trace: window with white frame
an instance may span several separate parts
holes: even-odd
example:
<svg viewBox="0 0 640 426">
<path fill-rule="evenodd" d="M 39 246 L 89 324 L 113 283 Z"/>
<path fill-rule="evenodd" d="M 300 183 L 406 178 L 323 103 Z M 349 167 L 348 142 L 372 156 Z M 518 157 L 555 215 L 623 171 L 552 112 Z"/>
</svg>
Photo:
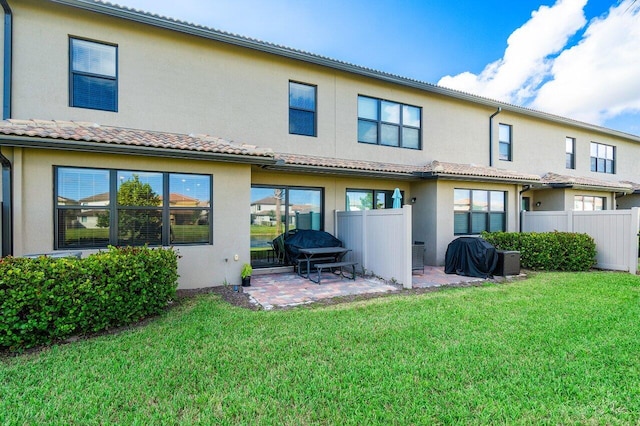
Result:
<svg viewBox="0 0 640 426">
<path fill-rule="evenodd" d="M 565 167 L 568 169 L 575 169 L 575 138 L 566 137 L 565 142 L 565 149 L 566 153 L 565 158 Z"/>
<path fill-rule="evenodd" d="M 421 149 L 421 108 L 390 101 L 364 96 L 358 96 L 358 142 L 363 143 L 374 144 L 412 149 Z"/>
<path fill-rule="evenodd" d="M 117 50 L 117 45 L 96 42 L 77 38 L 69 38 L 70 48 L 69 82 L 70 98 L 70 106 L 84 108 L 109 111 L 118 111 Z"/>
<path fill-rule="evenodd" d="M 510 161 L 512 160 L 512 126 L 510 125 L 500 123 L 499 126 L 499 160 Z"/>
<path fill-rule="evenodd" d="M 615 147 L 610 145 L 600 144 L 602 143 L 591 142 L 590 149 L 591 171 L 595 172 L 611 174 L 615 174 Z"/>
<path fill-rule="evenodd" d="M 598 211 L 606 209 L 606 201 L 605 197 L 591 196 L 580 195 L 576 195 L 574 198 L 574 211 Z"/>
<path fill-rule="evenodd" d="M 479 234 L 484 231 L 493 232 L 506 230 L 506 192 L 502 191 L 476 190 L 468 189 L 454 189 L 454 235 Z"/>
<path fill-rule="evenodd" d="M 110 245 L 145 245 L 212 244 L 211 218 L 212 214 L 212 179 L 211 175 L 66 167 L 55 167 L 55 248 L 101 248 Z"/>
</svg>

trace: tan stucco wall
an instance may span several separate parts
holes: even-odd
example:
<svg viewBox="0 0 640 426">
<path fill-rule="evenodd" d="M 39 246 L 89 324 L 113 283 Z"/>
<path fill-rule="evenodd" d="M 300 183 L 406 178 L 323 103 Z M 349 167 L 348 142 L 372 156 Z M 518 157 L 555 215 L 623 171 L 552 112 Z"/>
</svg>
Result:
<svg viewBox="0 0 640 426">
<path fill-rule="evenodd" d="M 213 245 L 176 246 L 182 257 L 179 261 L 180 288 L 198 288 L 220 285 L 226 282 L 237 285 L 240 281 L 240 269 L 243 262 L 250 262 L 248 209 L 250 196 L 250 167 L 245 165 L 132 156 L 67 152 L 38 149 L 23 149 L 15 148 L 13 154 L 15 192 L 14 207 L 14 254 L 18 256 L 26 254 L 52 252 L 54 243 L 53 166 L 75 166 L 144 171 L 177 172 L 199 173 L 213 175 Z M 83 250 L 84 255 L 91 254 L 91 250 Z M 239 255 L 239 261 L 234 260 L 235 253 Z"/>
<path fill-rule="evenodd" d="M 601 197 L 605 197 L 605 210 L 610 210 L 615 209 L 614 198 L 612 193 L 608 192 L 577 189 L 570 189 L 557 188 L 555 189 L 546 189 L 527 192 L 527 195 L 531 197 L 531 211 L 557 211 L 574 210 L 574 196 L 579 195 Z M 535 205 L 540 201 L 540 206 Z"/>
<path fill-rule="evenodd" d="M 411 164 L 424 164 L 432 160 L 489 165 L 489 117 L 496 109 L 284 58 L 91 13 L 47 2 L 24 0 L 14 5 L 15 58 L 14 63 L 14 117 L 89 121 L 107 125 L 188 133 L 203 133 L 272 148 L 277 151 L 332 157 Z M 590 132 L 502 110 L 493 120 L 494 130 L 493 156 L 496 167 L 538 174 L 551 171 L 562 174 L 587 176 L 599 179 L 640 181 L 640 175 L 634 162 L 640 153 L 640 144 L 597 132 Z M 68 107 L 68 35 L 118 44 L 119 66 L 119 111 L 115 113 Z M 419 151 L 357 143 L 357 98 L 359 94 L 420 106 L 423 113 L 423 149 Z M 288 135 L 288 84 L 289 80 L 318 85 L 318 137 Z M 617 149 L 617 175 L 589 172 L 589 145 L 591 141 L 615 145 Z M 513 161 L 499 161 L 498 156 L 498 123 L 513 125 Z M 565 136 L 576 137 L 576 170 L 565 169 Z"/>
<path fill-rule="evenodd" d="M 637 207 L 640 206 L 640 194 L 630 194 L 616 198 L 617 209 L 629 209 L 633 207 Z"/>
<path fill-rule="evenodd" d="M 454 188 L 467 189 L 496 190 L 507 192 L 506 208 L 507 212 L 506 221 L 508 233 L 519 230 L 519 192 L 522 188 L 518 185 L 495 183 L 484 183 L 447 180 L 416 182 L 412 187 L 412 195 L 418 199 L 414 206 L 413 227 L 413 239 L 426 242 L 426 263 L 432 265 L 444 265 L 446 250 L 450 242 L 458 237 L 454 234 Z"/>
<path fill-rule="evenodd" d="M 640 144 L 602 133 L 590 132 L 575 127 L 565 126 L 530 117 L 504 111 L 494 118 L 494 134 L 496 138 L 494 145 L 494 163 L 496 167 L 543 175 L 548 172 L 552 172 L 563 175 L 589 177 L 594 179 L 610 181 L 630 180 L 637 181 L 640 177 L 640 172 L 634 163 L 640 154 Z M 595 173 L 590 171 L 590 142 L 616 146 L 616 174 Z M 499 160 L 498 127 L 500 123 L 512 125 L 512 135 L 513 161 L 508 161 Z M 566 137 L 576 138 L 575 155 L 575 169 L 567 169 L 565 163 L 565 141 Z"/>
<path fill-rule="evenodd" d="M 437 265 L 438 227 L 439 216 L 438 201 L 438 185 L 436 181 L 422 181 L 411 184 L 411 195 L 417 199 L 412 208 L 412 237 L 413 241 L 420 241 L 425 243 L 425 261 L 427 265 Z"/>
</svg>

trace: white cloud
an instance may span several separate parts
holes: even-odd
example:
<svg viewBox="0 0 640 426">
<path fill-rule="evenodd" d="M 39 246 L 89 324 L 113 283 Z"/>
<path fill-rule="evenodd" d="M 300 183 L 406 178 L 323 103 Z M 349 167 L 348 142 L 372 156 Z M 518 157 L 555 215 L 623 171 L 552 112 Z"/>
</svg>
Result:
<svg viewBox="0 0 640 426">
<path fill-rule="evenodd" d="M 593 123 L 600 124 L 613 117 L 626 113 L 640 112 L 640 3 L 626 0 L 610 9 L 608 15 L 592 20 L 585 32 L 583 38 L 577 45 L 564 51 L 556 59 L 551 70 L 552 79 L 541 87 L 535 100 L 531 104 L 534 108 Z"/>
<path fill-rule="evenodd" d="M 523 104 L 531 98 L 551 68 L 554 54 L 562 51 L 571 36 L 587 23 L 583 11 L 587 0 L 558 0 L 552 7 L 542 6 L 536 11 L 532 12 L 531 19 L 511 34 L 507 41 L 508 46 L 502 58 L 490 64 L 478 75 L 467 72 L 454 76 L 445 76 L 438 83 L 439 85 L 517 104 Z"/>
<path fill-rule="evenodd" d="M 606 14 L 589 22 L 580 41 L 571 47 L 567 47 L 568 39 L 586 24 L 583 9 L 587 0 L 558 0 L 553 7 L 543 6 L 533 13 L 530 20 L 511 34 L 503 58 L 487 65 L 479 75 L 467 72 L 454 76 L 443 77 L 438 84 L 447 87 L 592 123 L 601 125 L 615 117 L 640 113 L 640 1 L 623 0 L 612 6 Z"/>
</svg>

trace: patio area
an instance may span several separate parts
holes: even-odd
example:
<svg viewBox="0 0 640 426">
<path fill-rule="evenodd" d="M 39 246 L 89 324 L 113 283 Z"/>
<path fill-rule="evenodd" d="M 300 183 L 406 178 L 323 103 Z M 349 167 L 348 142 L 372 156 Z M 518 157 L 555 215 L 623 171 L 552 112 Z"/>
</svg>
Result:
<svg viewBox="0 0 640 426">
<path fill-rule="evenodd" d="M 241 289 L 250 296 L 254 302 L 266 310 L 277 308 L 289 307 L 316 302 L 324 299 L 378 293 L 392 293 L 402 291 L 402 285 L 389 283 L 376 278 L 358 276 L 356 280 L 342 279 L 338 276 L 334 277 L 324 273 L 321 286 L 292 272 L 287 273 L 254 274 L 251 281 L 251 286 Z M 461 276 L 453 274 L 445 274 L 443 267 L 425 266 L 424 271 L 415 271 L 412 275 L 412 282 L 413 288 L 423 288 L 436 287 L 464 283 L 485 281 L 481 278 Z"/>
</svg>

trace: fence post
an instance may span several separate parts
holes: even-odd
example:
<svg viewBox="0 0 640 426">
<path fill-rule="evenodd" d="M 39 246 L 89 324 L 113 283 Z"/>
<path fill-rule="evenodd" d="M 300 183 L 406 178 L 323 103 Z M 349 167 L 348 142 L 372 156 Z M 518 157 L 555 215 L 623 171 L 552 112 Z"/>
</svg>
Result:
<svg viewBox="0 0 640 426">
<path fill-rule="evenodd" d="M 574 216 L 574 212 L 575 211 L 570 210 L 566 211 L 567 215 L 567 232 L 571 232 L 570 233 L 574 232 L 574 227 L 573 222 Z"/>
<path fill-rule="evenodd" d="M 412 205 L 404 205 L 402 209 L 402 217 L 403 221 L 402 225 L 404 233 L 403 238 L 404 255 L 402 257 L 403 279 L 402 277 L 403 284 L 403 288 L 408 289 L 412 288 Z"/>
<path fill-rule="evenodd" d="M 630 233 L 631 234 L 629 262 L 629 272 L 635 275 L 638 271 L 639 240 L 638 235 L 640 231 L 640 208 L 634 206 L 631 210 Z"/>
<path fill-rule="evenodd" d="M 369 265 L 368 262 L 368 251 L 367 228 L 367 224 L 368 210 L 361 210 L 362 216 L 362 229 L 361 233 L 362 237 L 362 264 L 363 272 L 367 270 Z"/>
</svg>

